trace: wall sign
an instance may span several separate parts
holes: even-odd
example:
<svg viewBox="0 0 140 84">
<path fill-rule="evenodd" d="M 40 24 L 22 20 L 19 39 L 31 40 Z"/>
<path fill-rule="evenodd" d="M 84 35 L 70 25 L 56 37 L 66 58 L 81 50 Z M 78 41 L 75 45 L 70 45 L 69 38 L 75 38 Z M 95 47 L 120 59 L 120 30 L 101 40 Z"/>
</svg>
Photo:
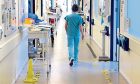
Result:
<svg viewBox="0 0 140 84">
<path fill-rule="evenodd" d="M 4 35 L 5 37 L 11 34 L 16 31 L 16 7 L 15 9 L 16 5 L 15 0 L 3 0 L 3 4 L 1 5 L 2 11 L 2 23 L 4 30 Z"/>
</svg>

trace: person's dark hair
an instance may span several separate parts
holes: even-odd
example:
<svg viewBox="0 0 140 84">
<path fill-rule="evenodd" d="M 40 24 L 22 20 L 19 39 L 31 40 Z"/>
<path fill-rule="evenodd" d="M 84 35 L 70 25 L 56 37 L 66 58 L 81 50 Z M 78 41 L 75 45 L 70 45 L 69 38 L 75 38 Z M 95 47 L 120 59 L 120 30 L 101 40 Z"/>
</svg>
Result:
<svg viewBox="0 0 140 84">
<path fill-rule="evenodd" d="M 77 12 L 79 10 L 79 6 L 76 4 L 75 3 L 72 7 L 72 11 L 75 12 Z"/>
</svg>

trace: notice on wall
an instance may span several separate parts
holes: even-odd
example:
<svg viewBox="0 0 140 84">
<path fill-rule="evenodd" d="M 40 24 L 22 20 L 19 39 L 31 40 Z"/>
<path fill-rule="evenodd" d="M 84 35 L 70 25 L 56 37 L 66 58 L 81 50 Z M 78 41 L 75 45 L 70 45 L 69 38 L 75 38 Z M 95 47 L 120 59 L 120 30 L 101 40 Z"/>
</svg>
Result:
<svg viewBox="0 0 140 84">
<path fill-rule="evenodd" d="M 3 3 L 1 5 L 1 9 L 2 23 L 4 30 L 4 36 L 6 37 L 16 31 L 16 10 L 15 6 L 16 8 L 15 4 L 16 6 L 15 0 L 3 0 Z"/>
</svg>

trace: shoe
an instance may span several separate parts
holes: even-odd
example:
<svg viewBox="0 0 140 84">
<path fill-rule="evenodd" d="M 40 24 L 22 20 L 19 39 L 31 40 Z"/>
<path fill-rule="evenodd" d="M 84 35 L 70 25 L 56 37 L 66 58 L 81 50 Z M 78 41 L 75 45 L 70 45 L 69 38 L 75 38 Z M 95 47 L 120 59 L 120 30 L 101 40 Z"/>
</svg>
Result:
<svg viewBox="0 0 140 84">
<path fill-rule="evenodd" d="M 71 66 L 73 66 L 73 63 L 74 59 L 71 59 L 70 63 L 68 64 Z"/>
<path fill-rule="evenodd" d="M 75 64 L 78 64 L 78 61 L 74 61 Z"/>
<path fill-rule="evenodd" d="M 78 65 L 78 61 L 75 61 L 73 62 L 76 67 Z"/>
</svg>

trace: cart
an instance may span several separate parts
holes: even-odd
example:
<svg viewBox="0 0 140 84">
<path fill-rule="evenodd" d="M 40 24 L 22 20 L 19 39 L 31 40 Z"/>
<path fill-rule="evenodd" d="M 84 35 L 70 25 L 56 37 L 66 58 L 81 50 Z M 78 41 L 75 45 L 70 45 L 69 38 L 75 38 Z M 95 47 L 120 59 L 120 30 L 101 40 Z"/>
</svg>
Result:
<svg viewBox="0 0 140 84">
<path fill-rule="evenodd" d="M 49 55 L 49 51 L 50 39 L 51 26 L 49 25 L 34 25 L 33 28 L 29 29 L 29 37 L 28 37 L 30 45 L 28 46 L 30 47 L 32 45 L 32 41 L 35 40 L 33 48 L 32 46 L 31 49 L 29 49 L 29 53 L 34 53 L 34 58 L 33 56 L 34 64 L 38 61 L 38 60 L 44 62 L 42 63 L 47 64 L 47 75 L 50 71 L 51 67 L 51 59 Z M 33 51 L 35 52 L 30 52 Z"/>
</svg>

